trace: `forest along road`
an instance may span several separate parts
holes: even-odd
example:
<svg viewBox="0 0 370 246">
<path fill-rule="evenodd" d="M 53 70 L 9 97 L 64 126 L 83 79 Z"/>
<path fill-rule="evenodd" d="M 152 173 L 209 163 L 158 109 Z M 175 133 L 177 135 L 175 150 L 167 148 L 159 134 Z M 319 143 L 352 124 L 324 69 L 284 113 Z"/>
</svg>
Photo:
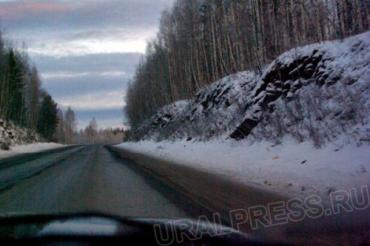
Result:
<svg viewBox="0 0 370 246">
<path fill-rule="evenodd" d="M 195 218 L 205 213 L 202 208 L 194 204 L 167 186 L 137 169 L 134 164 L 116 157 L 103 146 L 85 146 L 63 159 L 29 177 L 19 180 L 13 184 L 0 190 L 0 214 L 35 214 L 93 212 L 100 212 L 120 216 L 147 218 Z M 0 183 L 2 182 L 1 176 L 7 169 L 2 170 L 0 166 Z M 16 167 L 12 172 L 17 172 Z"/>
</svg>

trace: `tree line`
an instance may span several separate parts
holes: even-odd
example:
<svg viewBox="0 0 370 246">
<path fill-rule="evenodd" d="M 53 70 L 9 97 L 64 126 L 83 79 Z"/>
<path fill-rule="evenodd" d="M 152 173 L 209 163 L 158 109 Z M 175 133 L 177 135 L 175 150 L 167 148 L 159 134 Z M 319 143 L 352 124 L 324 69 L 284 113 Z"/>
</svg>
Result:
<svg viewBox="0 0 370 246">
<path fill-rule="evenodd" d="M 91 119 L 86 127 L 82 129 L 77 129 L 77 120 L 76 115 L 72 108 L 68 107 L 64 114 L 60 108 L 58 111 L 58 122 L 56 131 L 55 136 L 58 142 L 66 144 L 117 144 L 122 142 L 125 136 L 125 132 L 123 129 L 115 128 L 99 129 L 98 123 L 96 119 L 94 118 Z"/>
<path fill-rule="evenodd" d="M 57 117 L 58 121 L 55 133 L 55 138 L 59 143 L 68 144 L 74 144 L 75 142 L 75 135 L 77 131 L 77 118 L 75 113 L 71 107 L 68 107 L 64 113 L 61 108 L 57 110 Z"/>
<path fill-rule="evenodd" d="M 55 141 L 69 143 L 71 142 L 71 132 L 75 125 L 75 119 L 74 112 L 69 108 L 66 113 L 66 121 L 59 114 L 63 114 L 54 100 L 41 86 L 41 81 L 38 70 L 31 62 L 26 51 L 15 48 L 10 44 L 5 45 L 4 39 L 0 31 L 0 118 L 10 121 L 19 126 L 29 129 L 38 134 L 48 141 Z M 63 125 L 63 132 L 60 130 Z"/>
<path fill-rule="evenodd" d="M 126 110 L 131 126 L 135 128 L 144 120 L 149 117 L 161 107 L 175 101 L 192 97 L 197 90 L 227 75 L 240 71 L 249 70 L 262 71 L 263 66 L 285 51 L 295 47 L 311 43 L 342 38 L 368 30 L 370 26 L 370 2 L 366 0 L 220 0 L 177 0 L 171 10 L 163 11 L 157 38 L 148 43 L 146 54 L 138 66 L 134 77 L 128 89 L 126 97 L 127 103 Z"/>
<path fill-rule="evenodd" d="M 119 128 L 113 129 L 114 128 L 99 129 L 97 120 L 94 118 L 92 118 L 87 126 L 79 131 L 75 133 L 75 142 L 81 144 L 118 144 L 122 142 L 124 140 L 125 136 L 125 132 L 124 130 Z"/>
<path fill-rule="evenodd" d="M 99 129 L 96 120 L 92 119 L 89 124 L 85 129 L 78 130 L 76 113 L 70 106 L 63 111 L 46 91 L 41 88 L 41 81 L 38 70 L 31 62 L 27 54 L 24 50 L 16 49 L 10 44 L 6 45 L 0 31 L 0 118 L 12 122 L 18 126 L 29 129 L 38 134 L 48 141 L 53 141 L 65 144 L 97 144 L 120 143 L 124 137 L 124 131 L 121 129 Z"/>
</svg>

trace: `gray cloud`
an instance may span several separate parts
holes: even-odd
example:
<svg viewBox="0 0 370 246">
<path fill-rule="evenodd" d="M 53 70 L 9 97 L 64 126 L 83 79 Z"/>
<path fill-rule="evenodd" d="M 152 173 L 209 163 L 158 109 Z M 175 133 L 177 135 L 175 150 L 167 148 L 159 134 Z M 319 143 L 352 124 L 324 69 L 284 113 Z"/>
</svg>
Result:
<svg viewBox="0 0 370 246">
<path fill-rule="evenodd" d="M 115 0 L 103 1 L 99 0 L 79 1 L 62 1 L 60 0 L 50 1 L 25 0 L 23 1 L 0 2 L 0 8 L 4 8 L 4 13 L 0 12 L 4 17 L 4 21 L 10 28 L 21 29 L 33 28 L 43 30 L 48 29 L 48 30 L 60 27 L 73 29 L 94 28 L 98 29 L 111 26 L 116 27 L 145 28 L 155 27 L 158 21 L 158 17 L 161 11 L 172 4 L 173 0 Z"/>
<path fill-rule="evenodd" d="M 127 42 L 128 49 L 143 52 L 145 48 L 145 41 L 153 37 L 157 29 L 160 13 L 165 8 L 170 5 L 173 0 L 115 0 L 103 1 L 99 0 L 79 1 L 63 1 L 59 0 L 51 1 L 46 1 L 24 0 L 22 1 L 0 2 L 0 19 L 13 40 L 27 43 L 31 52 L 38 53 L 42 52 L 49 53 L 55 52 L 58 56 L 70 53 L 76 54 L 80 52 L 94 53 L 93 49 L 99 48 L 97 43 L 101 42 L 102 45 L 108 46 L 113 44 L 113 53 L 118 51 L 125 52 L 129 51 L 123 47 L 116 47 L 121 43 Z"/>
<path fill-rule="evenodd" d="M 54 79 L 50 79 L 44 82 L 44 88 L 52 95 L 57 99 L 63 98 L 67 96 L 69 97 L 73 96 L 77 97 L 93 93 L 97 91 L 101 93 L 108 93 L 114 91 L 121 91 L 123 95 L 125 89 L 127 88 L 127 83 L 128 81 L 121 78 L 114 78 L 107 76 L 84 76 L 84 78 L 79 78 L 66 80 L 62 78 Z"/>
<path fill-rule="evenodd" d="M 84 72 L 94 72 L 117 71 L 123 71 L 130 75 L 134 73 L 136 65 L 140 61 L 141 54 L 137 53 L 116 53 L 114 54 L 96 54 L 77 56 L 54 57 L 52 56 L 32 56 L 32 60 L 43 73 L 70 72 L 75 72 L 79 73 Z"/>
</svg>

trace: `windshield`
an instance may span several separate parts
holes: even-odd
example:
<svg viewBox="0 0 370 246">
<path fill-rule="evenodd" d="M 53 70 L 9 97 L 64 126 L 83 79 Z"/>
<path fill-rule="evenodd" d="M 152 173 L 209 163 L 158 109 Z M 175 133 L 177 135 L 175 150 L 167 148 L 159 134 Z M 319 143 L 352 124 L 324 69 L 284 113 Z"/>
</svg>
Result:
<svg viewBox="0 0 370 246">
<path fill-rule="evenodd" d="M 30 237 L 52 232 L 67 233 L 90 232 L 98 236 L 121 233 L 122 224 L 140 221 L 150 227 L 159 244 L 181 243 L 181 236 L 167 232 L 169 224 L 173 231 L 187 231 L 185 238 L 197 241 L 203 234 L 213 237 L 230 230 L 232 239 L 237 233 L 262 243 L 361 244 L 370 241 L 370 147 L 370 5 L 368 1 L 315 0 L 311 1 L 209 0 L 93 0 L 75 1 L 53 0 L 0 0 L 0 236 Z M 93 218 L 80 221 L 80 215 Z M 145 225 L 135 224 L 135 230 Z"/>
</svg>

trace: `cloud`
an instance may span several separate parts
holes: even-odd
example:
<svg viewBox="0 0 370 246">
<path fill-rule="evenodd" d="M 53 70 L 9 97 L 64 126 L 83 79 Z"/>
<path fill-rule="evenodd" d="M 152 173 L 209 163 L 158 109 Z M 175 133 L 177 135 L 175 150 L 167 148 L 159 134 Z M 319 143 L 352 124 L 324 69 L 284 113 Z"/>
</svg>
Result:
<svg viewBox="0 0 370 246">
<path fill-rule="evenodd" d="M 121 71 L 125 72 L 128 76 L 133 75 L 136 66 L 140 60 L 141 54 L 137 53 L 113 53 L 111 54 L 99 54 L 79 55 L 73 56 L 57 57 L 41 55 L 33 55 L 32 60 L 43 74 L 58 73 L 87 73 L 94 72 L 92 73 L 102 72 L 117 71 Z"/>
<path fill-rule="evenodd" d="M 89 32 L 85 30 L 81 32 L 71 31 L 60 33 L 55 33 L 51 39 L 50 37 L 51 33 L 42 33 L 37 37 L 31 35 L 27 35 L 27 31 L 22 33 L 23 37 L 17 37 L 17 40 L 28 40 L 28 52 L 32 55 L 54 56 L 58 57 L 82 55 L 95 54 L 129 53 L 139 53 L 143 54 L 145 52 L 147 41 L 151 40 L 155 35 L 156 29 L 142 30 L 139 29 L 135 31 L 131 29 L 127 30 L 120 28 L 112 28 L 104 31 L 93 31 Z"/>
<path fill-rule="evenodd" d="M 86 94 L 90 94 L 96 92 L 102 93 L 117 92 L 117 91 L 121 93 L 119 97 L 121 101 L 122 95 L 127 88 L 128 80 L 123 79 L 119 77 L 98 76 L 90 75 L 82 78 L 67 78 L 69 79 L 58 78 L 50 79 L 43 83 L 43 87 L 57 100 L 63 99 L 65 97 L 74 97 L 78 100 L 82 100 L 82 97 Z M 111 99 L 114 100 L 114 98 Z"/>
<path fill-rule="evenodd" d="M 123 95 L 127 86 L 129 79 L 133 76 L 136 66 L 140 59 L 140 54 L 134 53 L 129 53 L 123 54 L 119 53 L 117 54 L 102 54 L 61 57 L 61 58 L 45 56 L 37 56 L 33 59 L 40 70 L 44 88 L 62 105 L 69 104 L 73 107 L 84 107 L 84 104 L 78 104 L 79 101 L 86 102 L 86 97 L 90 101 L 95 101 L 94 97 L 102 98 L 103 96 L 112 102 L 105 101 L 101 106 L 95 103 L 89 105 L 89 107 L 106 108 L 106 105 L 118 104 L 123 105 L 122 95 Z M 114 92 L 114 94 L 108 94 Z"/>
<path fill-rule="evenodd" d="M 100 110 L 116 108 L 116 109 L 121 108 L 125 105 L 123 93 L 120 91 L 110 91 L 108 92 L 97 92 L 84 94 L 77 97 L 73 96 L 69 97 L 70 96 L 65 96 L 58 99 L 58 103 L 61 107 L 65 108 L 70 107 L 77 110 Z"/>
<path fill-rule="evenodd" d="M 45 55 L 58 57 L 69 56 L 94 54 L 105 53 L 103 54 L 118 53 L 124 53 L 133 52 L 144 53 L 146 48 L 147 38 L 143 37 L 138 40 L 131 39 L 123 40 L 107 39 L 103 40 L 95 39 L 88 39 L 47 44 L 43 43 L 34 43 L 27 51 L 32 55 Z"/>
<path fill-rule="evenodd" d="M 124 78 L 124 77 L 127 73 L 123 71 L 117 71 L 111 70 L 113 71 L 95 72 L 94 71 L 88 72 L 66 72 L 60 71 L 62 72 L 47 73 L 43 73 L 42 78 L 47 80 L 58 79 L 64 80 L 67 79 L 76 79 L 90 77 L 97 78 L 95 77 L 100 77 L 100 79 L 103 79 L 111 77 L 117 77 Z"/>
<path fill-rule="evenodd" d="M 6 20 L 9 18 L 14 21 L 12 27 L 19 23 L 27 24 L 22 27 L 40 27 L 39 23 L 33 21 L 45 21 L 47 25 L 51 28 L 55 25 L 67 25 L 75 29 L 81 27 L 96 27 L 98 28 L 110 26 L 129 26 L 133 24 L 134 28 L 154 26 L 158 23 L 158 17 L 163 9 L 170 6 L 173 0 L 117 0 L 108 0 L 104 1 L 98 0 L 67 1 L 57 0 L 52 1 L 42 0 L 21 0 L 9 2 L 0 2 L 0 8 L 4 11 L 0 11 L 0 15 Z"/>
<path fill-rule="evenodd" d="M 60 2 L 28 1 L 4 1 L 0 3 L 0 16 L 5 19 L 9 19 L 12 20 L 16 19 L 25 18 L 30 15 L 37 14 L 45 14 L 65 13 L 72 10 L 70 3 L 65 2 Z"/>
</svg>

